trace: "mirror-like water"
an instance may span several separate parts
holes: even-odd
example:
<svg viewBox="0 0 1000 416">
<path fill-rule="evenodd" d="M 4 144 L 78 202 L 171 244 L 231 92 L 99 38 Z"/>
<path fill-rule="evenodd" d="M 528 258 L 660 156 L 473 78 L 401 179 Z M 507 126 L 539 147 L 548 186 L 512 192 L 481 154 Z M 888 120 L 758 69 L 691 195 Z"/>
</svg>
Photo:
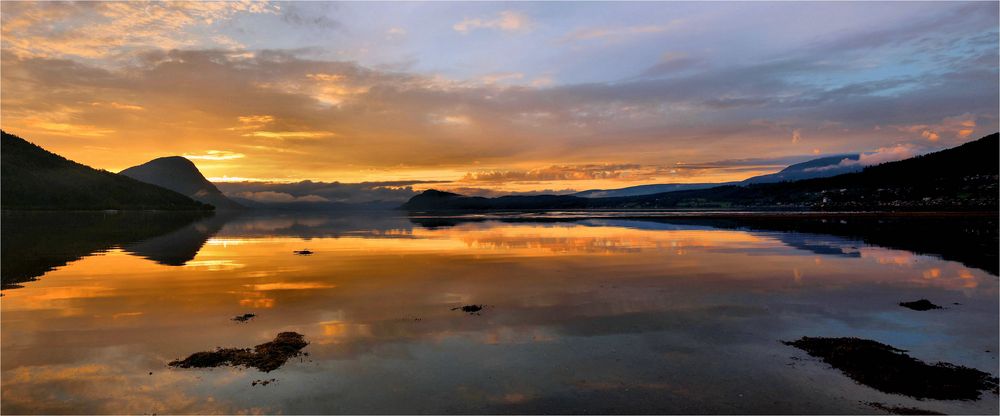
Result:
<svg viewBox="0 0 1000 416">
<path fill-rule="evenodd" d="M 998 413 L 998 397 L 990 391 L 977 401 L 921 401 L 868 388 L 780 341 L 807 336 L 857 336 L 890 344 L 928 362 L 945 361 L 997 374 L 998 306 L 995 220 L 942 219 L 918 224 L 874 222 L 851 228 L 854 219 L 780 221 L 593 218 L 420 218 L 310 214 L 247 215 L 234 218 L 154 218 L 129 214 L 5 215 L 3 219 L 2 413 L 506 413 L 874 413 L 869 401 L 956 413 Z M 248 347 L 271 340 L 283 330 L 305 334 L 308 353 L 269 373 L 240 368 L 174 369 L 167 362 L 216 347 Z M 946 309 L 918 312 L 898 306 L 899 302 L 926 298 Z M 487 304 L 478 316 L 451 309 L 468 304 Z M 230 319 L 246 312 L 257 316 L 243 324 Z"/>
</svg>

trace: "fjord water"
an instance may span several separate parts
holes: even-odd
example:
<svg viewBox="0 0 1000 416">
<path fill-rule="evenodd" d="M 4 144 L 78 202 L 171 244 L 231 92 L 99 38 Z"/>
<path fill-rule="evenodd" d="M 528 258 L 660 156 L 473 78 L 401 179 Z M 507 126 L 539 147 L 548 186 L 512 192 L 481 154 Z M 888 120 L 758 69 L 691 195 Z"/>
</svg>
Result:
<svg viewBox="0 0 1000 416">
<path fill-rule="evenodd" d="M 987 391 L 979 401 L 921 401 L 861 386 L 829 366 L 779 342 L 807 336 L 855 336 L 890 344 L 925 362 L 944 361 L 997 374 L 998 282 L 996 274 L 996 221 L 949 218 L 909 226 L 905 219 L 876 235 L 835 229 L 862 220 L 848 217 L 770 223 L 670 218 L 574 215 L 537 217 L 411 218 L 399 215 L 292 214 L 193 217 L 147 214 L 3 214 L 2 403 L 2 413 L 871 413 L 870 402 L 952 413 L 997 414 L 998 397 Z M 308 353 L 269 373 L 240 368 L 174 369 L 167 362 L 218 347 L 250 347 L 270 340 L 283 330 L 305 334 Z M 902 308 L 897 303 L 925 298 L 946 308 L 921 312 Z M 488 305 L 478 316 L 451 309 L 466 304 Z M 258 315 L 244 324 L 230 319 L 246 312 Z M 263 387 L 254 380 L 277 380 Z"/>
</svg>

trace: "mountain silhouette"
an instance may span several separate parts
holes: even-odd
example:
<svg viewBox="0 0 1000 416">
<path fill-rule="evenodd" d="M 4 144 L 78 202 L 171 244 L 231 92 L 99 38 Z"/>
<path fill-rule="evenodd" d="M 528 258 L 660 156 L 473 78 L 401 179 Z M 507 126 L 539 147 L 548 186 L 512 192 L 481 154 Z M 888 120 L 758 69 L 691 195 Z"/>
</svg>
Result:
<svg viewBox="0 0 1000 416">
<path fill-rule="evenodd" d="M 640 185 L 615 189 L 596 189 L 583 191 L 572 194 L 574 196 L 589 198 L 614 197 L 637 196 L 685 190 L 690 190 L 705 189 L 725 185 L 735 184 L 738 182 L 729 182 L 727 183 L 699 183 L 677 184 L 656 184 Z"/>
<path fill-rule="evenodd" d="M 904 160 L 868 167 L 861 171 L 829 177 L 774 183 L 720 186 L 706 189 L 676 191 L 648 195 L 598 198 L 583 198 L 571 195 L 513 196 L 493 198 L 469 197 L 451 193 L 429 190 L 412 198 L 400 208 L 415 211 L 455 210 L 534 210 L 557 209 L 736 209 L 840 211 L 866 210 L 879 211 L 944 211 L 955 210 L 998 211 L 998 173 L 1000 166 L 996 156 L 1000 151 L 1000 144 L 996 133 L 957 147 Z"/>
<path fill-rule="evenodd" d="M 745 180 L 738 183 L 745 185 L 764 183 L 774 183 L 786 181 L 793 181 L 817 178 L 830 177 L 842 174 L 855 172 L 863 170 L 864 166 L 856 163 L 852 164 L 841 164 L 844 160 L 857 161 L 860 159 L 860 154 L 844 154 L 819 158 L 796 164 L 791 165 L 776 173 L 757 176 Z"/>
<path fill-rule="evenodd" d="M 659 184 L 641 185 L 615 189 L 600 189 L 581 191 L 571 195 L 589 198 L 637 196 L 677 191 L 705 189 L 721 186 L 732 185 L 745 185 L 765 183 L 772 183 L 834 176 L 863 170 L 864 166 L 857 164 L 840 164 L 845 160 L 858 161 L 860 154 L 844 154 L 840 155 L 828 156 L 791 165 L 776 173 L 756 176 L 742 181 L 718 183 Z"/>
<path fill-rule="evenodd" d="M 213 208 L 168 189 L 102 170 L 98 170 L 72 161 L 48 151 L 17 136 L 1 131 L 0 148 L 0 197 L 4 210 L 145 210 L 149 209 L 164 210 L 209 210 Z"/>
<path fill-rule="evenodd" d="M 191 161 L 183 157 L 176 156 L 158 158 L 137 166 L 130 167 L 118 173 L 120 174 L 141 181 L 166 188 L 182 194 L 201 202 L 213 205 L 217 210 L 232 210 L 243 209 L 244 207 L 226 197 L 215 185 L 208 181 Z"/>
</svg>

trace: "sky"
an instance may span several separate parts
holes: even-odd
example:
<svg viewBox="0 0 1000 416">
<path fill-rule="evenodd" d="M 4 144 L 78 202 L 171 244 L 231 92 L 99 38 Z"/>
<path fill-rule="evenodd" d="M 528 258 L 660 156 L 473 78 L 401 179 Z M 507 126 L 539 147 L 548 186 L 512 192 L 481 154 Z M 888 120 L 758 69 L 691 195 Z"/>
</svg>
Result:
<svg viewBox="0 0 1000 416">
<path fill-rule="evenodd" d="M 1000 94 L 998 2 L 697 2 L 586 3 L 478 2 L 437 3 L 219 2 L 117 3 L 3 2 L 0 6 L 0 126 L 66 158 L 113 172 L 162 156 L 186 155 L 212 180 L 367 182 L 374 186 L 448 189 L 468 193 L 544 192 L 622 187 L 650 183 L 689 183 L 740 180 L 823 155 L 863 152 L 875 163 L 951 147 L 997 131 Z"/>
</svg>

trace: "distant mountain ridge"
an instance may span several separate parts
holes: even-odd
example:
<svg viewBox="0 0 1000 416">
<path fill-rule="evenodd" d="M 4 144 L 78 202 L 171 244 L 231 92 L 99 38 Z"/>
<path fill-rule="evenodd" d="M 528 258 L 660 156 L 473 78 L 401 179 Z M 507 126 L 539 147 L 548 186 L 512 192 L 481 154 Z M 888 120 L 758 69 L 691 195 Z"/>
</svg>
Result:
<svg viewBox="0 0 1000 416">
<path fill-rule="evenodd" d="M 727 183 L 701 183 L 679 184 L 654 184 L 640 185 L 615 189 L 597 189 L 578 192 L 570 195 L 580 197 L 589 198 L 616 197 L 635 196 L 677 191 L 688 190 L 705 189 L 722 185 L 736 184 L 738 182 L 729 182 Z"/>
<path fill-rule="evenodd" d="M 719 186 L 707 189 L 685 190 L 638 196 L 587 198 L 569 195 L 515 196 L 492 198 L 470 197 L 440 191 L 430 190 L 414 197 L 400 208 L 415 211 L 457 210 L 536 210 L 559 209 L 725 209 L 864 210 L 975 210 L 998 211 L 998 180 L 1000 144 L 996 133 L 957 147 L 908 159 L 867 167 L 861 171 L 823 178 L 816 178 L 787 182 Z"/>
<path fill-rule="evenodd" d="M 80 164 L 48 151 L 19 137 L 3 131 L 0 149 L 0 197 L 4 210 L 211 210 L 212 207 L 165 188 Z"/>
<path fill-rule="evenodd" d="M 845 160 L 856 161 L 860 159 L 860 154 L 843 154 L 819 158 L 791 165 L 776 173 L 757 176 L 746 179 L 742 181 L 717 183 L 665 184 L 652 184 L 613 189 L 600 189 L 581 191 L 571 195 L 589 198 L 637 196 L 677 191 L 705 189 L 721 186 L 732 185 L 743 185 L 789 181 L 835 176 L 840 174 L 861 171 L 865 167 L 857 163 L 851 164 L 841 164 Z"/>
<path fill-rule="evenodd" d="M 215 185 L 208 181 L 191 161 L 181 156 L 170 156 L 155 159 L 145 163 L 122 170 L 119 174 L 144 182 L 156 185 L 180 193 L 198 201 L 212 205 L 218 210 L 235 210 L 246 208 L 226 197 Z"/>
<path fill-rule="evenodd" d="M 844 161 L 860 161 L 860 154 L 842 154 L 813 159 L 808 161 L 791 165 L 776 173 L 757 176 L 738 182 L 743 185 L 789 181 L 828 177 L 855 172 L 863 170 L 864 166 L 858 163 L 843 164 Z"/>
</svg>

